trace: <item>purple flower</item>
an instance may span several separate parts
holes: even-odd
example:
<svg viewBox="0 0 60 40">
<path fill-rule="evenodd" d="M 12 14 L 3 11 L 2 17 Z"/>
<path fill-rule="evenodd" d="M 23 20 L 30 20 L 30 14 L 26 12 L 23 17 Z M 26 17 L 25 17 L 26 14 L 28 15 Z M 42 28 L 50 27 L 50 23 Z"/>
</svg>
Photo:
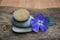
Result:
<svg viewBox="0 0 60 40">
<path fill-rule="evenodd" d="M 43 32 L 44 32 L 49 28 L 47 27 L 49 23 L 50 22 L 48 18 L 47 18 L 42 14 L 38 14 L 34 17 L 36 18 L 31 19 L 31 23 L 32 29 L 34 32 L 39 32 L 41 30 Z"/>
</svg>

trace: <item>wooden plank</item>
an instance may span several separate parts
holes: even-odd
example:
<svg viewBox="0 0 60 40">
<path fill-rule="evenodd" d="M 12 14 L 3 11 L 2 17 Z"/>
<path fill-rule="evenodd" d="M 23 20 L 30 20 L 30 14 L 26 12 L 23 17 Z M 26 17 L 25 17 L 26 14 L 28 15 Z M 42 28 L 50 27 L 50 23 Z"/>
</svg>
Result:
<svg viewBox="0 0 60 40">
<path fill-rule="evenodd" d="M 56 40 L 57 39 L 57 40 L 60 39 L 60 8 L 49 8 L 49 9 L 26 9 L 29 10 L 30 13 L 31 13 L 31 15 L 33 15 L 33 16 L 39 13 L 43 13 L 47 15 L 49 14 L 50 16 L 56 20 L 56 25 L 52 26 L 52 27 L 49 27 L 49 29 L 46 32 L 39 32 L 39 33 L 30 32 L 30 33 L 24 33 L 24 34 L 16 34 L 16 33 L 12 32 L 11 27 L 12 27 L 11 23 L 10 23 L 10 18 L 11 18 L 12 14 L 11 12 L 13 12 L 15 10 L 20 8 L 15 8 L 15 7 L 4 7 L 2 6 L 2 7 L 0 7 L 0 20 L 1 22 L 0 22 L 0 40 Z M 56 19 L 57 19 L 57 20 Z M 58 21 L 59 20 L 59 21 Z"/>
<path fill-rule="evenodd" d="M 1 3 L 1 1 L 3 0 L 0 0 L 0 5 Z"/>
<path fill-rule="evenodd" d="M 1 4 L 0 5 L 1 6 L 9 6 L 18 7 L 31 8 L 36 8 L 40 9 L 45 8 L 60 8 L 60 0 L 2 0 Z"/>
</svg>

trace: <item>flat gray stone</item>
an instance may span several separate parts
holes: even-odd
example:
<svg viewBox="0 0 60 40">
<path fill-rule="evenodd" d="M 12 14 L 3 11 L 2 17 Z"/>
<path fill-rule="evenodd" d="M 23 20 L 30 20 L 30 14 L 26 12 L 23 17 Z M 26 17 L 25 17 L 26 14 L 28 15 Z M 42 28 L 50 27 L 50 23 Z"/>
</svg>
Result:
<svg viewBox="0 0 60 40">
<path fill-rule="evenodd" d="M 22 23 L 20 22 L 15 21 L 12 16 L 11 20 L 12 24 L 13 25 L 17 27 L 21 27 L 19 28 L 23 27 L 26 28 L 30 28 L 31 25 L 30 24 L 32 18 L 35 18 L 31 16 L 30 17 L 27 21 Z"/>
<path fill-rule="evenodd" d="M 12 29 L 14 32 L 19 33 L 31 32 L 33 30 L 30 28 L 18 28 L 14 26 L 13 25 Z"/>
</svg>

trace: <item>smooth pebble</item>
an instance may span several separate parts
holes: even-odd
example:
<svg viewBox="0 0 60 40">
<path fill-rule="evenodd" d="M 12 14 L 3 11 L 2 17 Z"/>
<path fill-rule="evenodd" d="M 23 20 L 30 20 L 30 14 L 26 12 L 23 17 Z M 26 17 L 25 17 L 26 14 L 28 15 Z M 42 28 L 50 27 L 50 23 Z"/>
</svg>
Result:
<svg viewBox="0 0 60 40">
<path fill-rule="evenodd" d="M 18 28 L 14 26 L 13 25 L 12 29 L 14 32 L 19 33 L 31 32 L 33 30 L 30 28 Z"/>
</svg>

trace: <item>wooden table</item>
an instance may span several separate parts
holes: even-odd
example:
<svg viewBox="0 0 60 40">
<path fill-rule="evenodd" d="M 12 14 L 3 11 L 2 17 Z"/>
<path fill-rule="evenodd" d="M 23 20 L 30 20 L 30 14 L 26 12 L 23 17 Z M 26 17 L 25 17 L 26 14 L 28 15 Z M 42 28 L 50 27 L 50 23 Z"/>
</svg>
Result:
<svg viewBox="0 0 60 40">
<path fill-rule="evenodd" d="M 45 13 L 43 14 L 51 16 L 54 20 L 55 18 L 56 23 L 57 24 L 48 28 L 50 29 L 46 30 L 48 31 L 44 33 L 42 32 L 36 33 L 32 32 L 28 33 L 19 34 L 12 32 L 11 28 L 12 26 L 10 22 L 10 19 L 14 10 L 18 9 L 20 8 L 13 7 L 1 6 L 0 9 L 0 40 L 53 40 L 60 39 L 60 8 L 56 8 L 42 9 L 26 9 L 30 11 L 32 16 L 33 16 L 39 13 Z"/>
</svg>

